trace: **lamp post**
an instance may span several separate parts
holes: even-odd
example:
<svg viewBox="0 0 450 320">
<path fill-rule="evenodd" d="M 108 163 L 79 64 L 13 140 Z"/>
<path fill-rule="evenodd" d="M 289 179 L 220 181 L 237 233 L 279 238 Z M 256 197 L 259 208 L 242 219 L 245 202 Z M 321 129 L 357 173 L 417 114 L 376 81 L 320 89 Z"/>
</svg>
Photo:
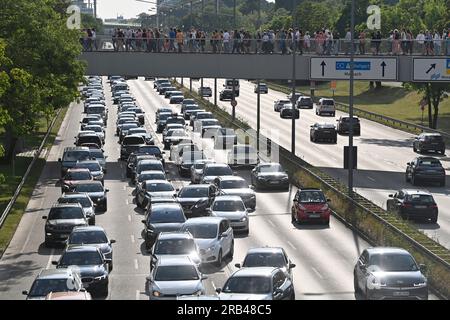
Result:
<svg viewBox="0 0 450 320">
<path fill-rule="evenodd" d="M 350 66 L 350 78 L 349 101 L 349 115 L 350 119 L 349 128 L 349 137 L 348 160 L 348 187 L 350 197 L 353 193 L 354 182 L 353 175 L 354 159 L 353 140 L 354 130 L 353 119 L 354 89 L 354 62 L 355 48 L 354 44 L 355 36 L 355 0 L 352 0 L 351 9 L 351 43 Z"/>
<path fill-rule="evenodd" d="M 291 99 L 292 107 L 292 111 L 291 146 L 291 152 L 294 156 L 296 152 L 296 101 L 295 97 L 296 93 L 296 50 L 295 27 L 295 10 L 296 0 L 291 1 L 293 5 L 292 14 L 292 21 L 293 37 L 292 39 L 293 43 L 292 47 L 293 47 L 292 57 L 293 55 L 292 78 L 292 95 Z"/>
</svg>

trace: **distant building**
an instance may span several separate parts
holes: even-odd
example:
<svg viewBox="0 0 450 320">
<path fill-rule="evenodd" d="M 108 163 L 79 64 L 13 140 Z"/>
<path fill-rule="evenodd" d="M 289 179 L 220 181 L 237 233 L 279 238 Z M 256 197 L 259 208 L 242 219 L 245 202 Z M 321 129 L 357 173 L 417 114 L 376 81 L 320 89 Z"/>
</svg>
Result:
<svg viewBox="0 0 450 320">
<path fill-rule="evenodd" d="M 72 4 L 76 5 L 80 8 L 81 12 L 81 13 L 93 16 L 96 16 L 96 0 L 72 0 Z"/>
</svg>

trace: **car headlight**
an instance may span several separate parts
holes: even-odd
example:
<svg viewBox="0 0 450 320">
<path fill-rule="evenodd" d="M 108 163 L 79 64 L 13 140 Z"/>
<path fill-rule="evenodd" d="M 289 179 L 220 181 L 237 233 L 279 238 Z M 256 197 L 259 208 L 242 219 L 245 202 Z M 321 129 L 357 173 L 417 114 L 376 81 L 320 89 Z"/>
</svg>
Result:
<svg viewBox="0 0 450 320">
<path fill-rule="evenodd" d="M 282 180 L 288 180 L 289 179 L 288 176 L 284 176 L 283 178 L 282 176 Z"/>
<path fill-rule="evenodd" d="M 258 176 L 257 179 L 261 180 L 265 180 L 268 178 L 264 176 Z"/>
<path fill-rule="evenodd" d="M 427 282 L 425 281 L 421 282 L 415 283 L 412 285 L 415 287 L 423 287 L 427 286 Z"/>
<path fill-rule="evenodd" d="M 373 289 L 381 289 L 382 287 L 386 287 L 386 282 L 382 279 L 378 279 L 380 278 L 373 277 L 371 281 L 369 281 L 370 285 Z"/>
<path fill-rule="evenodd" d="M 105 274 L 94 278 L 95 281 L 98 281 L 106 279 L 107 275 L 108 274 Z"/>
<path fill-rule="evenodd" d="M 161 293 L 159 291 L 155 290 L 152 292 L 153 296 L 158 297 L 162 296 L 161 295 Z"/>
<path fill-rule="evenodd" d="M 208 248 L 204 251 L 207 253 L 210 253 L 214 251 L 215 247 L 216 246 L 213 246 Z"/>
<path fill-rule="evenodd" d="M 247 221 L 247 217 L 244 217 L 239 220 L 242 222 L 246 222 Z"/>
</svg>

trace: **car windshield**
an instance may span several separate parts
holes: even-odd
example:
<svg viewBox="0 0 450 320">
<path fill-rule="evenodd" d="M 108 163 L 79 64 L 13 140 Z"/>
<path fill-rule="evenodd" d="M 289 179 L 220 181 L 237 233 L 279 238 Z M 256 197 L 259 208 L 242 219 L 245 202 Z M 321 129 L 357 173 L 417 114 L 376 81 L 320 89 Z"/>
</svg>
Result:
<svg viewBox="0 0 450 320">
<path fill-rule="evenodd" d="M 265 294 L 270 293 L 272 288 L 270 278 L 266 277 L 258 276 L 245 276 L 241 277 L 233 277 L 229 278 L 224 287 L 223 290 L 224 293 L 231 293 L 254 294 Z"/>
<path fill-rule="evenodd" d="M 284 172 L 284 170 L 282 166 L 278 164 L 275 164 L 271 165 L 264 165 L 260 166 L 260 172 L 265 173 L 269 173 Z"/>
<path fill-rule="evenodd" d="M 80 207 L 64 207 L 62 208 L 52 208 L 49 213 L 48 218 L 50 220 L 73 219 L 84 219 L 84 214 Z"/>
<path fill-rule="evenodd" d="M 87 162 L 85 163 L 81 162 L 76 164 L 75 168 L 83 168 L 88 169 L 91 171 L 100 171 L 102 170 L 100 164 L 97 162 Z"/>
<path fill-rule="evenodd" d="M 167 120 L 167 124 L 180 124 L 184 126 L 185 124 L 185 122 L 184 118 L 172 118 Z"/>
<path fill-rule="evenodd" d="M 172 130 L 167 133 L 167 136 L 170 137 L 178 137 L 183 136 L 185 135 L 185 131 L 182 129 L 174 129 L 176 130 Z"/>
<path fill-rule="evenodd" d="M 159 155 L 161 154 L 161 150 L 156 146 L 142 146 L 139 148 L 139 152 L 151 155 Z"/>
<path fill-rule="evenodd" d="M 128 130 L 134 128 L 138 128 L 138 125 L 135 123 L 127 123 L 122 126 L 122 130 L 126 132 Z"/>
<path fill-rule="evenodd" d="M 417 271 L 418 269 L 417 265 L 411 256 L 406 254 L 397 254 L 393 253 L 391 254 L 375 254 L 371 256 L 369 262 L 369 266 L 376 266 L 383 271 L 389 272 L 412 271 Z"/>
<path fill-rule="evenodd" d="M 180 192 L 179 197 L 184 198 L 193 198 L 208 197 L 208 192 L 209 188 L 207 187 L 184 187 Z"/>
<path fill-rule="evenodd" d="M 104 106 L 98 107 L 89 107 L 87 111 L 88 114 L 100 114 L 104 112 L 105 112 L 105 108 Z"/>
<path fill-rule="evenodd" d="M 152 182 L 150 183 L 146 183 L 146 190 L 150 191 L 151 192 L 165 192 L 174 191 L 174 188 L 172 184 L 168 183 L 156 183 Z"/>
<path fill-rule="evenodd" d="M 286 262 L 282 253 L 276 253 L 268 252 L 266 253 L 252 253 L 247 255 L 243 263 L 243 267 L 274 267 L 281 268 L 286 267 Z"/>
<path fill-rule="evenodd" d="M 64 153 L 62 161 L 77 161 L 88 160 L 90 157 L 90 152 L 88 151 L 69 151 Z"/>
<path fill-rule="evenodd" d="M 434 200 L 432 196 L 431 195 L 411 194 L 413 195 L 407 195 L 406 199 L 405 200 L 410 202 L 414 202 L 428 204 L 433 204 L 434 202 Z"/>
<path fill-rule="evenodd" d="M 214 120 L 206 120 L 208 121 L 203 121 L 202 124 L 204 126 L 211 126 L 218 125 L 219 123 L 218 121 Z"/>
<path fill-rule="evenodd" d="M 195 239 L 215 239 L 217 236 L 217 225 L 215 224 L 194 224 L 192 225 L 184 226 L 183 231 L 187 231 L 191 233 Z"/>
<path fill-rule="evenodd" d="M 223 189 L 233 189 L 248 188 L 248 185 L 246 181 L 244 180 L 226 180 L 220 182 L 220 188 Z"/>
<path fill-rule="evenodd" d="M 443 140 L 442 136 L 425 136 L 425 141 L 430 142 L 442 142 Z"/>
<path fill-rule="evenodd" d="M 216 201 L 215 201 L 212 207 L 212 210 L 215 211 L 232 212 L 245 211 L 245 207 L 243 202 L 242 201 L 230 200 L 218 200 Z"/>
<path fill-rule="evenodd" d="M 165 180 L 166 178 L 164 173 L 160 172 L 156 173 L 148 173 L 142 174 L 142 173 L 138 175 L 138 182 L 141 182 L 149 180 Z"/>
<path fill-rule="evenodd" d="M 176 265 L 174 266 L 160 266 L 157 270 L 155 276 L 155 281 L 188 281 L 199 280 L 199 276 L 197 271 L 194 266 L 190 265 Z"/>
<path fill-rule="evenodd" d="M 227 166 L 223 166 L 219 167 L 217 166 L 213 166 L 211 167 L 206 167 L 205 170 L 204 175 L 207 176 L 224 176 L 233 175 L 233 173 L 231 169 Z"/>
<path fill-rule="evenodd" d="M 85 231 L 81 232 L 72 232 L 69 238 L 69 243 L 72 244 L 96 244 L 107 243 L 108 241 L 107 237 L 103 231 Z"/>
<path fill-rule="evenodd" d="M 60 262 L 60 265 L 64 266 L 77 265 L 100 265 L 103 263 L 100 255 L 97 251 L 93 251 L 75 252 L 66 251 L 63 255 Z"/>
<path fill-rule="evenodd" d="M 164 113 L 161 113 L 159 116 L 159 120 L 167 120 L 170 116 L 171 118 L 171 114 L 167 113 L 168 114 Z"/>
<path fill-rule="evenodd" d="M 78 145 L 80 145 L 86 143 L 90 143 L 101 144 L 101 142 L 100 138 L 96 135 L 92 136 L 89 136 L 85 135 L 87 136 L 82 136 L 78 138 Z"/>
<path fill-rule="evenodd" d="M 85 131 L 89 131 L 89 130 L 97 132 L 103 132 L 103 129 L 99 126 L 93 125 L 89 125 L 91 126 L 86 126 L 85 129 Z"/>
<path fill-rule="evenodd" d="M 175 240 L 169 239 L 165 240 L 159 240 L 156 244 L 154 253 L 158 255 L 188 255 L 196 251 L 195 243 L 193 239 L 177 239 Z"/>
<path fill-rule="evenodd" d="M 302 203 L 322 203 L 326 202 L 326 200 L 322 192 L 321 191 L 317 191 L 313 190 L 311 191 L 301 191 L 299 195 L 299 202 Z"/>
<path fill-rule="evenodd" d="M 151 208 L 151 213 L 149 217 L 149 223 L 151 224 L 168 223 L 181 223 L 185 222 L 185 218 L 183 214 L 182 210 L 180 207 L 176 206 L 177 207 L 169 207 Z"/>
<path fill-rule="evenodd" d="M 81 184 L 75 185 L 75 190 L 78 192 L 88 192 L 86 193 L 93 192 L 105 192 L 101 183 L 98 184 Z"/>
<path fill-rule="evenodd" d="M 130 135 L 131 134 L 147 134 L 147 131 L 144 129 L 138 128 L 134 128 L 132 129 L 131 129 L 128 131 Z"/>
<path fill-rule="evenodd" d="M 202 170 L 200 169 L 204 169 L 204 168 L 206 164 L 207 163 L 198 162 L 200 163 L 196 163 L 195 165 L 195 169 Z"/>
<path fill-rule="evenodd" d="M 212 119 L 214 118 L 212 114 L 208 113 L 201 113 L 203 114 L 198 114 L 196 118 L 200 120 L 201 119 Z"/>
<path fill-rule="evenodd" d="M 419 166 L 436 167 L 440 167 L 442 166 L 440 161 L 437 159 L 428 158 L 424 158 L 419 160 Z"/>
<path fill-rule="evenodd" d="M 34 281 L 34 282 L 30 291 L 29 296 L 33 297 L 44 296 L 48 295 L 51 292 L 59 292 L 78 291 L 76 287 L 71 284 L 69 279 L 38 279 Z"/>
<path fill-rule="evenodd" d="M 57 202 L 63 204 L 68 203 L 79 203 L 83 208 L 87 208 L 92 206 L 92 204 L 88 197 L 63 197 L 65 198 L 60 198 Z"/>
<path fill-rule="evenodd" d="M 143 137 L 141 136 L 135 136 L 131 137 L 125 137 L 123 140 L 122 144 L 125 145 L 134 145 L 145 144 L 145 141 Z"/>
<path fill-rule="evenodd" d="M 350 122 L 350 118 L 346 117 L 342 118 L 341 117 L 341 122 L 349 123 Z M 353 118 L 353 123 L 356 123 L 360 122 L 359 118 Z"/>
<path fill-rule="evenodd" d="M 64 180 L 91 180 L 92 178 L 92 176 L 90 172 L 88 171 L 75 171 L 73 172 L 69 172 L 65 175 Z"/>
</svg>

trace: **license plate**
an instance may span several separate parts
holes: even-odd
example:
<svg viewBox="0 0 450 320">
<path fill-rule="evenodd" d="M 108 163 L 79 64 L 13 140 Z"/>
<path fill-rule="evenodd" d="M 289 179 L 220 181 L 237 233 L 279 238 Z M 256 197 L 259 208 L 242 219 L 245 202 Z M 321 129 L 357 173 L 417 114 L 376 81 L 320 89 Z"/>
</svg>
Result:
<svg viewBox="0 0 450 320">
<path fill-rule="evenodd" d="M 277 181 L 270 181 L 270 184 L 279 184 L 279 182 Z"/>
<path fill-rule="evenodd" d="M 393 296 L 409 296 L 409 292 L 407 291 L 395 291 L 397 292 L 393 292 Z"/>
<path fill-rule="evenodd" d="M 423 209 L 427 208 L 427 206 L 421 205 L 416 205 L 415 208 L 419 209 Z"/>
<path fill-rule="evenodd" d="M 312 218 L 319 218 L 320 216 L 320 214 L 310 214 L 309 217 Z"/>
</svg>

